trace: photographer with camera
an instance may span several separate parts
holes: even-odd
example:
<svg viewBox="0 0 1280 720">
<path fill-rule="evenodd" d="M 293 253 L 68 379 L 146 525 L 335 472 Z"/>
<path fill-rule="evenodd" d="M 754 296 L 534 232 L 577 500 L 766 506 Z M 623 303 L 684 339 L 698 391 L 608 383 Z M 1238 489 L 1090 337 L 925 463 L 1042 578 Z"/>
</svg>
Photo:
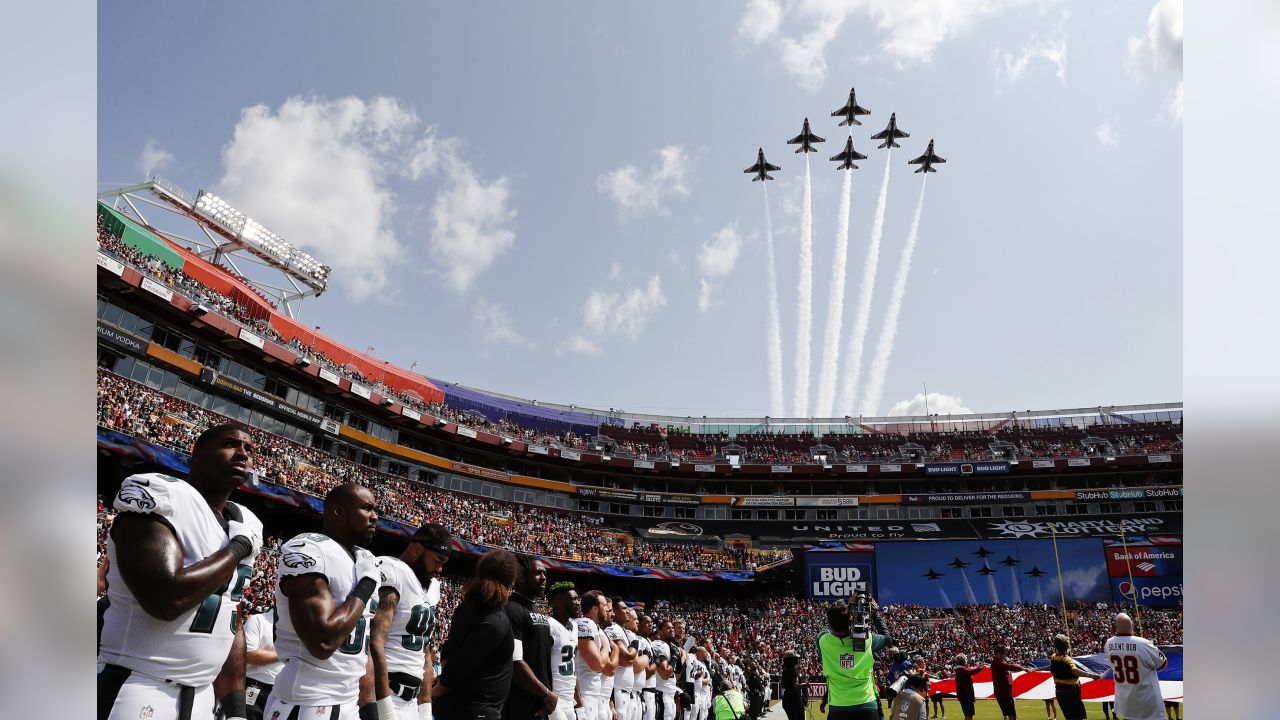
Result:
<svg viewBox="0 0 1280 720">
<path fill-rule="evenodd" d="M 827 679 L 828 689 L 828 720 L 879 720 L 880 708 L 874 681 L 874 653 L 888 646 L 891 642 L 888 629 L 878 612 L 878 604 L 863 591 L 856 591 L 849 602 L 839 601 L 827 607 L 827 628 L 820 632 L 817 642 L 823 672 Z"/>
</svg>

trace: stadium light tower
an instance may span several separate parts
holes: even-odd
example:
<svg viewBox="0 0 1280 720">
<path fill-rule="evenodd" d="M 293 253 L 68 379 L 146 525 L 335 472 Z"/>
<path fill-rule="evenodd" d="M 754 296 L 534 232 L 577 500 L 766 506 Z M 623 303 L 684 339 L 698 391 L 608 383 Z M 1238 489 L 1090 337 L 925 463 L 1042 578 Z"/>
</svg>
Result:
<svg viewBox="0 0 1280 720">
<path fill-rule="evenodd" d="M 134 220 L 168 238 L 187 242 L 198 248 L 196 254 L 212 263 L 226 266 L 267 296 L 275 298 L 290 317 L 296 320 L 303 298 L 320 295 L 326 290 L 331 268 L 248 216 L 214 193 L 202 189 L 194 196 L 161 176 L 149 176 L 145 182 L 100 193 L 98 199 L 105 201 L 110 200 L 115 208 L 132 216 Z M 203 238 L 190 238 L 152 224 L 141 210 L 142 206 L 155 207 L 186 218 L 199 228 Z M 248 277 L 236 264 L 237 259 L 274 269 L 288 287 Z"/>
</svg>

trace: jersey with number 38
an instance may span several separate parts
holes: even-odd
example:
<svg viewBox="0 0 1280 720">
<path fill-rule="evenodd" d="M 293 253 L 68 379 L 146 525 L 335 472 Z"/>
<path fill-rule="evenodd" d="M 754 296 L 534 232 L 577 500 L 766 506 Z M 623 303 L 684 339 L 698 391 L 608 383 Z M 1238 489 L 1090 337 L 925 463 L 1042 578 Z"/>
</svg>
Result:
<svg viewBox="0 0 1280 720">
<path fill-rule="evenodd" d="M 109 536 L 107 546 L 109 565 L 107 575 L 109 605 L 104 614 L 99 661 L 127 667 L 137 673 L 188 686 L 202 687 L 213 682 L 227 658 L 236 630 L 236 607 L 252 569 L 239 564 L 221 588 L 171 622 L 158 619 L 144 611 L 120 574 L 116 542 Z M 182 549 L 182 564 L 184 568 L 204 559 L 230 544 L 224 525 L 201 494 L 187 482 L 158 472 L 127 477 L 112 504 L 119 512 L 155 515 L 172 529 Z M 238 505 L 242 521 L 261 528 L 261 522 L 248 510 Z"/>
<path fill-rule="evenodd" d="M 1167 662 L 1164 654 L 1147 639 L 1131 635 L 1110 637 L 1105 643 L 1104 652 L 1112 666 L 1115 686 L 1115 713 L 1129 720 L 1159 720 L 1165 717 L 1157 670 Z"/>
<path fill-rule="evenodd" d="M 385 556 L 380 558 L 382 578 L 381 587 L 394 589 L 399 596 L 391 623 L 390 631 L 385 647 L 388 670 L 392 672 L 403 672 L 422 679 L 424 672 L 424 646 L 430 642 L 436 628 L 436 615 L 441 593 L 439 578 L 432 578 L 425 590 L 415 572 L 405 563 L 396 557 Z"/>
<path fill-rule="evenodd" d="M 289 612 L 289 599 L 281 592 L 280 584 L 286 577 L 315 574 L 325 577 L 336 608 L 342 605 L 357 583 L 354 558 L 339 543 L 320 533 L 304 533 L 293 538 L 283 545 L 278 563 L 278 576 L 275 593 L 276 603 L 276 651 L 285 665 L 276 679 L 272 696 L 295 705 L 335 705 L 355 702 L 358 698 L 358 681 L 366 671 L 368 627 L 376 606 L 376 599 L 371 599 L 346 642 L 327 659 L 319 659 L 309 652 L 294 628 Z M 369 553 L 365 549 L 357 547 L 355 553 Z"/>
</svg>

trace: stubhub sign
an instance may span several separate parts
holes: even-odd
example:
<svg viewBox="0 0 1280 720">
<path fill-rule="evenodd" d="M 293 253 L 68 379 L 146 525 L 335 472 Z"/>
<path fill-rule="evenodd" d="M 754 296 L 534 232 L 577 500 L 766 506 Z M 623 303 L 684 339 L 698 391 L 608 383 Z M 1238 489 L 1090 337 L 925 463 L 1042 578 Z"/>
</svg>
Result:
<svg viewBox="0 0 1280 720">
<path fill-rule="evenodd" d="M 1136 601 L 1139 606 L 1170 607 L 1179 606 L 1183 601 L 1183 580 L 1181 576 L 1163 577 L 1135 577 L 1131 581 L 1127 578 L 1111 578 L 1113 595 L 1117 603 L 1131 603 Z"/>
<path fill-rule="evenodd" d="M 809 599 L 825 601 L 847 600 L 854 591 L 867 591 L 875 598 L 875 567 L 874 554 L 867 552 L 811 552 L 806 555 L 807 573 L 806 593 Z"/>
</svg>

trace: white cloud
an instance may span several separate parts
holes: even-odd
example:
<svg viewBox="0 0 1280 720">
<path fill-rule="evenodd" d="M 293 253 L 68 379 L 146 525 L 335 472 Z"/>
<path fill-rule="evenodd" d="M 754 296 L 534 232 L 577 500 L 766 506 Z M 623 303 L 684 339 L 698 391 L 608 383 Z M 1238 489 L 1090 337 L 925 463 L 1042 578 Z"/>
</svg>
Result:
<svg viewBox="0 0 1280 720">
<path fill-rule="evenodd" d="M 888 412 L 888 416 L 924 416 L 926 412 L 926 404 L 928 414 L 946 415 L 951 414 L 970 414 L 972 410 L 964 405 L 961 397 L 932 392 L 927 397 L 922 393 L 918 393 L 911 398 L 897 403 Z"/>
<path fill-rule="evenodd" d="M 611 264 L 607 279 L 612 282 L 616 282 L 620 280 L 622 275 L 622 267 L 620 262 L 615 261 Z"/>
<path fill-rule="evenodd" d="M 579 335 L 575 335 L 567 340 L 557 351 L 558 355 L 565 351 L 588 355 L 600 355 L 602 350 L 598 343 Z"/>
<path fill-rule="evenodd" d="M 433 226 L 430 242 L 432 254 L 441 265 L 448 284 L 457 291 L 465 291 L 475 278 L 486 270 L 515 243 L 515 233 L 508 227 L 517 214 L 510 207 L 510 188 L 505 176 L 486 184 L 467 163 L 451 155 L 444 162 L 445 186 L 436 197 L 431 210 Z"/>
<path fill-rule="evenodd" d="M 1096 565 L 1089 567 L 1085 567 L 1064 571 L 1061 575 L 1062 582 L 1068 592 L 1075 597 L 1088 596 L 1098 585 L 1101 578 L 1105 577 L 1105 565 Z"/>
<path fill-rule="evenodd" d="M 610 292 L 593 289 L 582 309 L 584 326 L 593 336 L 600 337 L 617 335 L 634 340 L 643 332 L 657 310 L 666 306 L 667 302 L 662 290 L 660 274 L 654 274 L 644 286 L 620 292 Z"/>
<path fill-rule="evenodd" d="M 997 75 L 1002 76 L 1009 85 L 1015 84 L 1021 80 L 1031 63 L 1036 60 L 1043 60 L 1055 67 L 1055 74 L 1064 84 L 1066 79 L 1067 51 L 1067 41 L 1064 35 L 1049 37 L 1033 34 L 1017 56 L 1007 51 L 1000 56 L 1001 60 L 997 67 Z"/>
<path fill-rule="evenodd" d="M 882 38 L 880 50 L 900 64 L 928 63 L 941 44 L 966 32 L 977 22 L 1011 8 L 1043 0 L 800 0 L 783 5 L 774 0 L 751 0 L 738 22 L 737 35 L 749 44 L 777 47 L 781 64 L 803 88 L 813 92 L 824 86 L 827 70 L 826 51 L 850 16 L 861 14 L 873 22 Z M 782 25 L 789 20 L 803 28 L 801 32 L 790 35 L 780 35 Z"/>
<path fill-rule="evenodd" d="M 485 346 L 508 345 L 519 348 L 534 348 L 534 342 L 516 330 L 509 315 L 499 304 L 481 299 L 477 301 L 473 316 L 473 328 Z"/>
<path fill-rule="evenodd" d="M 697 256 L 697 264 L 701 275 L 698 305 L 701 312 L 705 313 L 717 306 L 714 296 L 720 280 L 731 274 L 740 255 L 744 240 L 734 225 L 730 224 L 723 227 L 700 246 Z"/>
<path fill-rule="evenodd" d="M 173 155 L 161 147 L 154 138 L 148 138 L 144 148 L 140 155 L 139 164 L 145 176 L 149 176 L 154 172 L 170 164 L 174 159 Z"/>
<path fill-rule="evenodd" d="M 1167 99 L 1165 105 L 1165 111 L 1174 124 L 1181 124 L 1183 120 L 1183 81 L 1180 79 L 1178 84 Z"/>
<path fill-rule="evenodd" d="M 409 258 L 409 250 L 391 225 L 399 205 L 388 181 L 395 175 L 416 181 L 428 175 L 439 175 L 439 189 L 432 209 L 433 225 L 430 246 L 449 284 L 460 291 L 512 244 L 515 235 L 503 226 L 513 218 L 505 177 L 486 185 L 461 156 L 461 145 L 456 139 L 440 138 L 402 101 L 389 97 L 328 99 L 292 97 L 275 110 L 260 104 L 243 110 L 230 142 L 222 150 L 224 173 L 215 189 L 251 216 L 333 266 L 335 281 L 343 284 L 354 301 L 390 294 L 389 271 Z"/>
<path fill-rule="evenodd" d="M 1115 148 L 1119 146 L 1120 138 L 1120 134 L 1118 130 L 1113 127 L 1110 121 L 1104 121 L 1097 129 L 1096 134 L 1098 141 L 1105 147 Z"/>
<path fill-rule="evenodd" d="M 686 181 L 692 169 L 692 162 L 680 145 L 669 145 L 657 150 L 660 160 L 646 171 L 629 164 L 600 175 L 597 179 L 597 189 L 612 198 L 626 215 L 639 215 L 648 209 L 663 214 L 667 213 L 666 202 L 674 197 L 686 197 L 691 193 Z"/>
<path fill-rule="evenodd" d="M 1183 24 L 1183 0 L 1158 0 L 1148 16 L 1146 37 L 1134 36 L 1129 38 L 1125 66 L 1126 72 L 1137 81 L 1143 78 L 1142 66 L 1145 60 L 1153 70 L 1176 73 L 1179 77 L 1178 84 L 1166 98 L 1162 112 L 1168 116 L 1174 124 L 1182 124 L 1183 88 L 1182 82 L 1184 37 Z"/>
<path fill-rule="evenodd" d="M 776 0 L 749 0 L 747 7 L 738 25 L 738 35 L 750 43 L 755 44 L 761 43 L 773 37 L 777 33 L 782 14 L 782 8 Z"/>
</svg>

